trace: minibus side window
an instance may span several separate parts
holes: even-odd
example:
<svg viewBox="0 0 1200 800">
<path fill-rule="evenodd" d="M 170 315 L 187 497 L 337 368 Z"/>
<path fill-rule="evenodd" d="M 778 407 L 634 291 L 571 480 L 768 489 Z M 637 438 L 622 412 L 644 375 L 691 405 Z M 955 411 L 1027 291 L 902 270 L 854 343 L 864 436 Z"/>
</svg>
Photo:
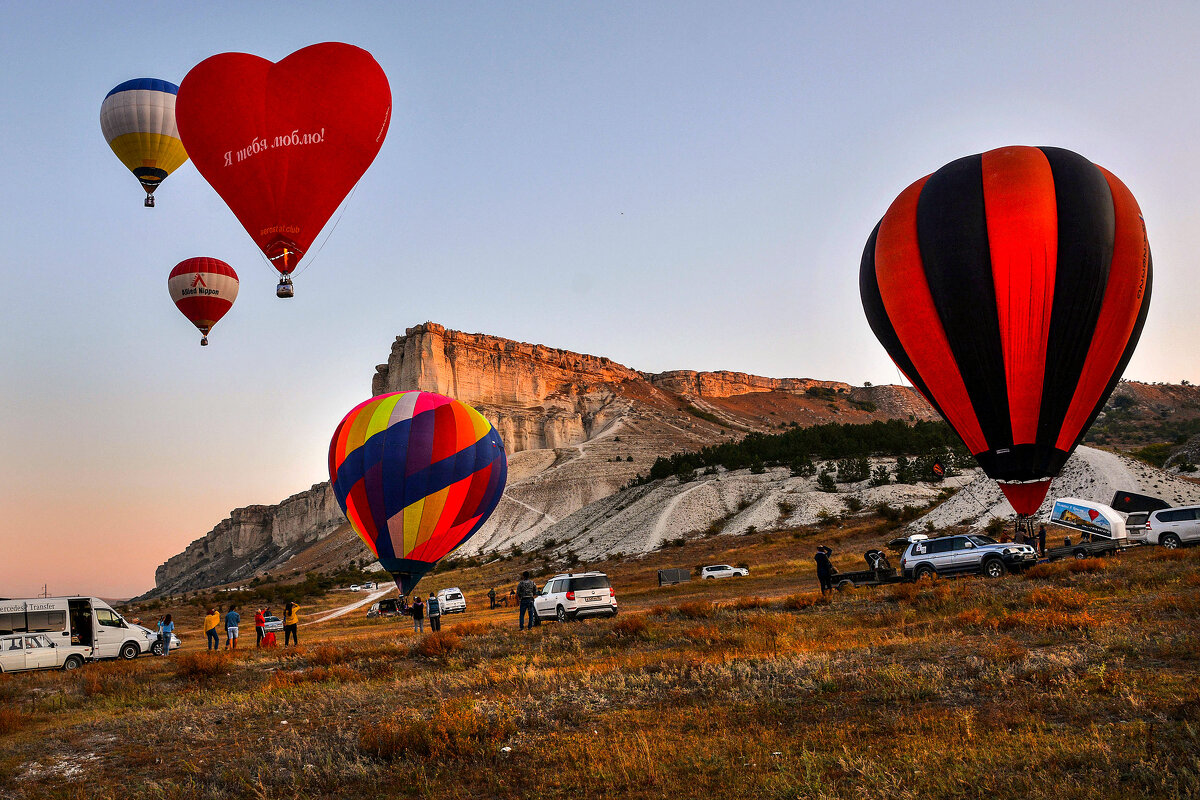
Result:
<svg viewBox="0 0 1200 800">
<path fill-rule="evenodd" d="M 27 630 L 31 632 L 36 631 L 62 631 L 66 629 L 66 611 L 32 611 L 27 614 L 28 625 Z"/>
<path fill-rule="evenodd" d="M 22 612 L 12 612 L 8 613 L 0 613 L 0 635 L 12 634 L 12 633 L 25 630 L 25 614 Z"/>
</svg>

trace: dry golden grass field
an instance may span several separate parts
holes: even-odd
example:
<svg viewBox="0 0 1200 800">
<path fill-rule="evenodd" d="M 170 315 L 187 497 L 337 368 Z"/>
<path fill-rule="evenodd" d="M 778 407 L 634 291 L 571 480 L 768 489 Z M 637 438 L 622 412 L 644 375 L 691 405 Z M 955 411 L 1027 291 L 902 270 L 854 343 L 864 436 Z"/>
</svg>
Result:
<svg viewBox="0 0 1200 800">
<path fill-rule="evenodd" d="M 617 619 L 553 624 L 520 634 L 514 609 L 486 610 L 488 585 L 510 586 L 523 565 L 519 559 L 428 577 L 420 589 L 459 584 L 468 593 L 469 613 L 446 618 L 441 634 L 412 635 L 408 621 L 366 619 L 361 609 L 337 620 L 301 628 L 301 647 L 264 651 L 206 654 L 195 608 L 177 607 L 186 646 L 168 658 L 91 664 L 74 671 L 0 676 L 0 798 L 587 798 L 914 798 L 923 797 L 1118 798 L 1200 797 L 1200 549 L 1171 552 L 1148 548 L 1101 560 L 1056 563 L 995 581 L 974 577 L 852 590 L 823 601 L 816 591 L 811 554 L 817 543 L 833 543 L 841 569 L 858 569 L 863 548 L 881 541 L 880 527 L 868 521 L 856 526 L 701 539 L 640 558 L 589 565 L 610 573 L 623 611 Z M 657 588 L 657 567 L 749 562 L 751 577 Z M 335 592 L 323 604 L 339 606 L 355 596 Z"/>
</svg>

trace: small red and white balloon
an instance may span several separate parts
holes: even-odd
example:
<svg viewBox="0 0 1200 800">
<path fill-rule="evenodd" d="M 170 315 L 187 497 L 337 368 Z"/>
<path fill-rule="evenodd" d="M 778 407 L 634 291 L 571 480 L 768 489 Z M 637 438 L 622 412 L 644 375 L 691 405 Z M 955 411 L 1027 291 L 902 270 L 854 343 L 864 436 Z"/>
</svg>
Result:
<svg viewBox="0 0 1200 800">
<path fill-rule="evenodd" d="M 202 333 L 201 345 L 205 347 L 208 343 L 207 335 L 212 328 L 230 309 L 238 294 L 239 284 L 237 274 L 231 266 L 215 258 L 197 257 L 184 260 L 174 267 L 169 275 L 168 286 L 172 300 L 178 308 Z"/>
</svg>

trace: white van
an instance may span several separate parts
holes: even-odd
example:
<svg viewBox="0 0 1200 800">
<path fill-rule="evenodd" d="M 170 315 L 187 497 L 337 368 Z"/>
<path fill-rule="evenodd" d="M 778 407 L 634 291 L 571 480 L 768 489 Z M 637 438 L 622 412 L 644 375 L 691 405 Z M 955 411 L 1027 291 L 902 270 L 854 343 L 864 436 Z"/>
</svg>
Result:
<svg viewBox="0 0 1200 800">
<path fill-rule="evenodd" d="M 146 629 L 127 623 L 124 618 L 101 599 L 92 597 L 56 597 L 0 600 L 0 636 L 45 633 L 56 647 L 86 647 L 89 659 L 116 658 L 132 659 L 149 650 L 151 646 Z"/>
</svg>

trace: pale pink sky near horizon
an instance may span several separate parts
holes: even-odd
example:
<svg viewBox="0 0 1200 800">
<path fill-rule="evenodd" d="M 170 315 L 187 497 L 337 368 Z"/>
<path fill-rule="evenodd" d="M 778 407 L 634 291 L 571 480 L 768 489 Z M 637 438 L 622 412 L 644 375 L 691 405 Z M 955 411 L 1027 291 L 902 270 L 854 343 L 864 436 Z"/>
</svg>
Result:
<svg viewBox="0 0 1200 800">
<path fill-rule="evenodd" d="M 385 360 L 393 337 L 422 321 L 600 355 L 641 370 L 729 369 L 764 375 L 894 383 L 897 373 L 864 321 L 856 283 L 861 248 L 875 223 L 902 188 L 954 158 L 1009 144 L 1065 146 L 1112 170 L 1130 187 L 1144 211 L 1155 262 L 1154 296 L 1145 332 L 1126 377 L 1152 381 L 1200 380 L 1194 241 L 1200 107 L 1194 99 L 1200 8 L 1185 2 L 1139 7 L 1116 3 L 902 3 L 691 2 L 515 5 L 448 2 L 434 5 L 390 3 L 251 5 L 160 6 L 134 27 L 127 15 L 93 3 L 7 4 L 0 8 L 0 43 L 14 68 L 1 86 L 4 254 L 0 276 L 10 300 L 0 320 L 0 443 L 0 596 L 79 593 L 121 598 L 151 589 L 155 567 L 243 505 L 275 503 L 324 479 L 327 438 L 344 413 L 368 396 L 374 365 Z M 109 89 L 128 78 L 150 76 L 180 82 L 189 68 L 214 52 L 245 51 L 275 60 L 317 41 L 348 41 L 370 50 L 390 77 L 394 114 L 387 141 L 289 302 L 274 299 L 274 277 L 230 212 L 189 163 L 168 178 L 152 211 L 99 133 L 99 107 Z M 166 275 L 176 262 L 199 254 L 224 259 L 241 275 L 240 299 L 204 348 L 167 297 Z"/>
</svg>

